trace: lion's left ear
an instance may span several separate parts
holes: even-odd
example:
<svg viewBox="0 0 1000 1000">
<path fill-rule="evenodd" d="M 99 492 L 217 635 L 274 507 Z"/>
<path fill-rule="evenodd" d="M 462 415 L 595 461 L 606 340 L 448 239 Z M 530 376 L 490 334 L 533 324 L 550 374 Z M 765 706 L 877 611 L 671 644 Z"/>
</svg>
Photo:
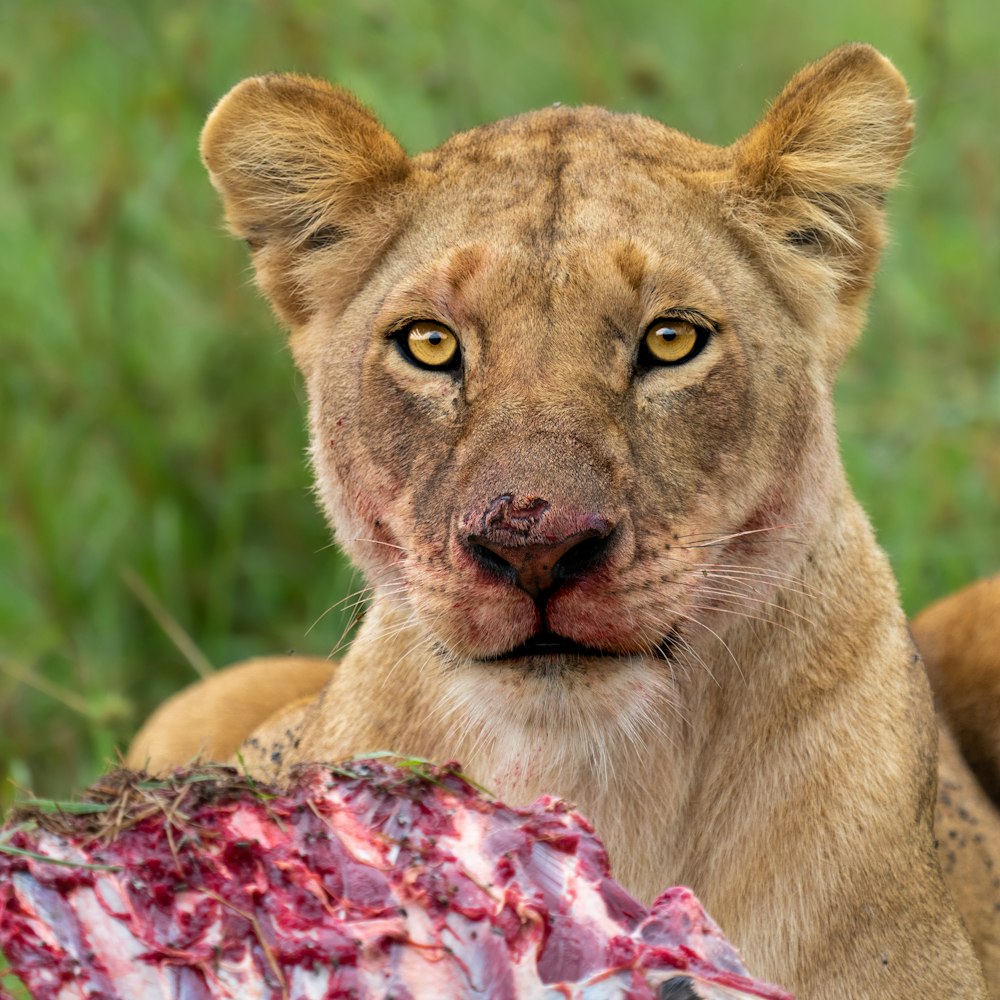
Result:
<svg viewBox="0 0 1000 1000">
<path fill-rule="evenodd" d="M 287 74 L 274 74 L 244 80 L 223 97 L 207 120 L 201 136 L 201 154 L 214 185 L 221 194 L 230 228 L 250 245 L 258 281 L 282 321 L 293 330 L 305 323 L 315 308 L 314 285 L 329 299 L 331 275 L 361 273 L 386 240 L 394 218 L 393 200 L 409 171 L 409 162 L 399 143 L 354 96 L 321 80 Z M 338 267 L 326 269 L 324 283 L 315 280 L 311 261 L 318 249 L 340 257 Z"/>
<path fill-rule="evenodd" d="M 764 245 L 765 254 L 792 285 L 810 290 L 822 300 L 851 305 L 860 302 L 869 288 L 883 241 L 883 206 L 886 192 L 892 187 L 912 137 L 912 105 L 903 78 L 888 59 L 867 44 L 842 46 L 794 76 L 761 122 L 731 148 L 733 168 L 726 189 L 727 208 L 736 222 Z"/>
</svg>

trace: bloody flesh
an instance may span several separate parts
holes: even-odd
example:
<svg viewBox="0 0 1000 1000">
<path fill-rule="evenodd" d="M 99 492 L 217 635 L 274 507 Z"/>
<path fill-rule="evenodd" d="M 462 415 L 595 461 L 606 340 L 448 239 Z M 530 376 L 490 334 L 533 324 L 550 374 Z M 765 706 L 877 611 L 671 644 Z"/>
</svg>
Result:
<svg viewBox="0 0 1000 1000">
<path fill-rule="evenodd" d="M 750 997 L 791 1000 L 787 993 L 749 978 L 737 955 L 688 889 L 669 889 L 647 910 L 610 877 L 604 848 L 585 819 L 556 798 L 543 797 L 527 810 L 513 810 L 480 793 L 451 765 L 438 767 L 378 757 L 331 768 L 302 769 L 286 792 L 263 789 L 226 767 L 179 773 L 169 782 L 148 782 L 132 772 L 117 772 L 92 789 L 93 812 L 80 815 L 22 813 L 0 843 L 0 946 L 37 1000 L 175 998 L 398 998 L 558 998 Z"/>
</svg>

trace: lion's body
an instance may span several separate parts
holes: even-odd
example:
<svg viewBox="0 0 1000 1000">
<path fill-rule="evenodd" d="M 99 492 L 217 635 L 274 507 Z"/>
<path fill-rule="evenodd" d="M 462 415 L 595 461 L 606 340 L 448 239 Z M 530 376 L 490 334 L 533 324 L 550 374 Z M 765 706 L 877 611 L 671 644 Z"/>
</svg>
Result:
<svg viewBox="0 0 1000 1000">
<path fill-rule="evenodd" d="M 607 843 L 617 877 L 647 901 L 669 883 L 691 884 L 755 971 L 809 998 L 985 997 L 982 978 L 958 909 L 994 977 L 998 954 L 992 860 L 1000 857 L 997 815 L 944 735 L 937 852 L 933 833 L 939 735 L 926 678 L 900 609 L 892 574 L 841 471 L 832 416 L 832 378 L 859 330 L 882 237 L 882 201 L 910 140 L 910 107 L 900 75 L 870 48 L 848 46 L 801 73 L 752 132 L 726 150 L 704 145 L 641 117 L 557 107 L 474 130 L 412 160 L 348 95 L 318 82 L 280 76 L 244 82 L 222 101 L 206 125 L 202 150 L 235 231 L 251 242 L 259 281 L 286 325 L 310 394 L 313 458 L 320 495 L 342 543 L 371 582 L 373 606 L 341 665 L 257 663 L 214 678 L 162 711 L 133 747 L 130 762 L 165 767 L 201 750 L 191 738 L 191 705 L 218 705 L 205 753 L 239 752 L 252 773 L 280 781 L 296 763 L 388 748 L 437 759 L 453 758 L 509 802 L 552 791 L 577 801 Z M 667 323 L 696 344 L 678 363 L 662 364 L 644 345 Z M 456 351 L 437 367 L 412 354 L 409 337 L 431 327 Z M 243 685 L 257 689 L 244 710 Z"/>
</svg>

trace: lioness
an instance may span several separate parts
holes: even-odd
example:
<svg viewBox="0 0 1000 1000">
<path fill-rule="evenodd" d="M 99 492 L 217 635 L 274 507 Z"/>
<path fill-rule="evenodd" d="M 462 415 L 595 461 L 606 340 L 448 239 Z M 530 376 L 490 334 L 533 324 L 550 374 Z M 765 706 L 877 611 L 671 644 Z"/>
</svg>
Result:
<svg viewBox="0 0 1000 1000">
<path fill-rule="evenodd" d="M 351 95 L 320 81 L 282 74 L 245 80 L 224 97 L 205 124 L 201 150 L 233 231 L 249 243 L 258 281 L 285 326 L 309 392 L 313 463 L 323 504 L 340 541 L 371 584 L 371 610 L 344 661 L 261 661 L 233 668 L 168 702 L 136 740 L 129 762 L 162 770 L 199 754 L 226 759 L 238 749 L 253 774 L 280 781 L 294 764 L 383 748 L 462 762 L 470 774 L 513 803 L 547 790 L 575 800 L 605 838 L 617 877 L 647 902 L 669 882 L 692 885 L 756 973 L 809 998 L 986 997 L 972 938 L 998 995 L 998 819 L 945 734 L 937 854 L 933 827 L 939 737 L 926 678 L 901 611 L 892 574 L 841 469 L 831 407 L 835 373 L 860 330 L 883 236 L 883 202 L 911 140 L 911 103 L 899 72 L 870 46 L 842 47 L 794 77 L 756 128 L 727 148 L 709 146 L 640 116 L 556 106 L 472 130 L 412 159 Z"/>
</svg>

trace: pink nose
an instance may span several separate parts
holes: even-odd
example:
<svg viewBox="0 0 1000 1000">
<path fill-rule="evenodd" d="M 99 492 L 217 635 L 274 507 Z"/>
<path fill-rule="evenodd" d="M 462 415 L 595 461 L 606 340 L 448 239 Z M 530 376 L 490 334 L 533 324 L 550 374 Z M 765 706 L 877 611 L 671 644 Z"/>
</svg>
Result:
<svg viewBox="0 0 1000 1000">
<path fill-rule="evenodd" d="M 613 528 L 609 521 L 595 513 L 553 510 L 549 502 L 537 497 L 518 497 L 505 493 L 492 501 L 465 540 L 467 547 L 483 567 L 508 579 L 538 601 L 564 583 L 584 576 L 598 564 L 606 553 Z"/>
</svg>

